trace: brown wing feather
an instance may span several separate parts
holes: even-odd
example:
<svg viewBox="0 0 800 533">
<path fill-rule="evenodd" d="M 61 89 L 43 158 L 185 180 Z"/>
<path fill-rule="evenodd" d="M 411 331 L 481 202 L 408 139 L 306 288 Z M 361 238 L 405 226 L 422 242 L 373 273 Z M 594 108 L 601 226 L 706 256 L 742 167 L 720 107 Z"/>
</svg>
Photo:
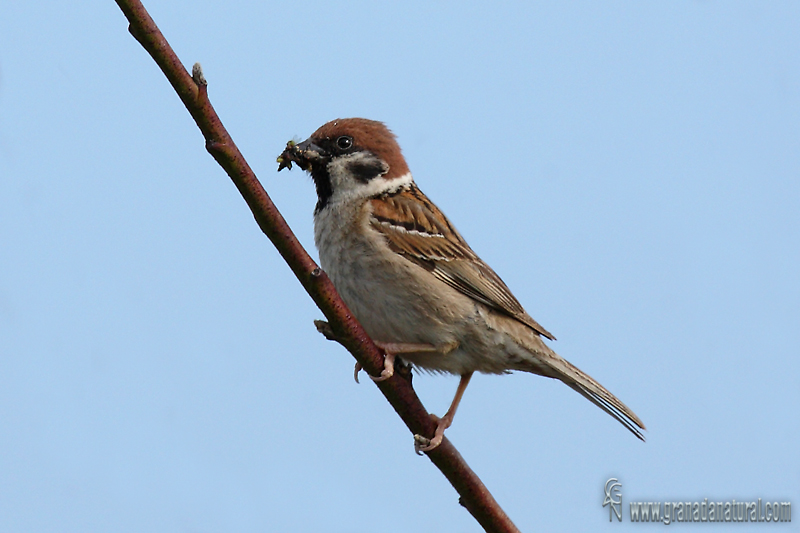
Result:
<svg viewBox="0 0 800 533">
<path fill-rule="evenodd" d="M 428 270 L 440 280 L 473 299 L 506 314 L 531 328 L 539 334 L 554 341 L 553 336 L 524 311 L 522 306 L 498 275 L 475 254 L 443 214 L 413 183 L 409 188 L 394 194 L 376 198 L 371 201 L 372 212 L 370 222 L 374 228 L 383 234 L 392 250 Z"/>
</svg>

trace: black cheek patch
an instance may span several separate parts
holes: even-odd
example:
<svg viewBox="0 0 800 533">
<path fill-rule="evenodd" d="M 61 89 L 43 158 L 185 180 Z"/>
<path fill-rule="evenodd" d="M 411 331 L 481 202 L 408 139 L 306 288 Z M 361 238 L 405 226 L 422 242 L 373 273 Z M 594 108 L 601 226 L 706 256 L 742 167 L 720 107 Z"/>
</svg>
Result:
<svg viewBox="0 0 800 533">
<path fill-rule="evenodd" d="M 360 159 L 349 162 L 346 169 L 357 179 L 362 182 L 366 183 L 384 174 L 388 171 L 388 165 L 375 158 L 371 158 L 367 159 Z"/>
</svg>

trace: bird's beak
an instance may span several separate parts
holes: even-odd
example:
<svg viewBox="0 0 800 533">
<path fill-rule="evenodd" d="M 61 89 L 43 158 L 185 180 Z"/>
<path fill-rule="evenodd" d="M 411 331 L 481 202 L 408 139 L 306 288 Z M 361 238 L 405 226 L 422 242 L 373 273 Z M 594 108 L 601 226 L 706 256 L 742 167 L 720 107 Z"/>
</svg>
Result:
<svg viewBox="0 0 800 533">
<path fill-rule="evenodd" d="M 279 171 L 285 168 L 291 169 L 292 162 L 297 163 L 300 168 L 309 172 L 313 166 L 322 163 L 328 159 L 329 155 L 326 151 L 314 143 L 311 139 L 308 139 L 300 143 L 296 143 L 291 140 L 276 161 L 279 163 Z"/>
<path fill-rule="evenodd" d="M 327 155 L 325 151 L 320 147 L 314 143 L 310 138 L 296 145 L 296 151 L 308 156 L 309 155 L 312 157 Z M 308 154 L 308 152 L 312 152 L 313 154 Z"/>
</svg>

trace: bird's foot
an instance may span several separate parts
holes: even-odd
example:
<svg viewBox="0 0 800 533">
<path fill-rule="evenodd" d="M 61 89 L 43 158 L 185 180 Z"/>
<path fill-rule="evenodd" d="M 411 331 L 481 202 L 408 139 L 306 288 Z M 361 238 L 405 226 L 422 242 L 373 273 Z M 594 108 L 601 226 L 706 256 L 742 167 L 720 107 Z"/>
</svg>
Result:
<svg viewBox="0 0 800 533">
<path fill-rule="evenodd" d="M 421 435 L 417 434 L 414 435 L 414 445 L 415 451 L 418 455 L 422 455 L 422 452 L 427 452 L 431 451 L 439 446 L 443 440 L 445 431 L 452 423 L 452 418 L 445 416 L 444 418 L 440 418 L 435 415 L 430 416 L 438 423 L 433 438 L 429 439 Z"/>
<path fill-rule="evenodd" d="M 414 435 L 415 443 L 415 450 L 418 455 L 422 452 L 428 452 L 438 447 L 443 440 L 445 430 L 450 427 L 454 419 L 457 408 L 472 376 L 472 372 L 462 375 L 455 395 L 450 407 L 444 417 L 440 418 L 435 415 L 430 415 L 437 424 L 433 439 L 429 439 L 417 434 Z"/>
<path fill-rule="evenodd" d="M 391 352 L 386 352 L 384 359 L 384 368 L 379 376 L 376 377 L 368 374 L 373 381 L 380 382 L 390 378 L 394 375 L 395 354 Z M 363 368 L 360 363 L 356 362 L 354 372 L 354 376 L 356 383 L 359 383 L 358 374 Z"/>
<path fill-rule="evenodd" d="M 385 354 L 384 365 L 384 369 L 378 377 L 370 376 L 373 381 L 378 382 L 388 379 L 394 375 L 395 354 L 400 354 L 420 352 L 436 352 L 440 350 L 431 344 L 413 343 L 393 343 L 389 342 L 373 341 L 379 348 L 383 349 Z M 356 362 L 355 369 L 355 379 L 358 384 L 358 374 L 362 368 L 360 364 Z"/>
</svg>

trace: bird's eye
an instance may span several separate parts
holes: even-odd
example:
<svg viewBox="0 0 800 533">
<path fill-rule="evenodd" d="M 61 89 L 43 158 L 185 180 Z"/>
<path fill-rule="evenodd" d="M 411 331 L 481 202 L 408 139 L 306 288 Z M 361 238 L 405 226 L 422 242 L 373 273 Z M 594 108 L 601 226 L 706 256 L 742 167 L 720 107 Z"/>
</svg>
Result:
<svg viewBox="0 0 800 533">
<path fill-rule="evenodd" d="M 348 136 L 341 136 L 337 138 L 336 143 L 337 147 L 342 150 L 346 150 L 352 147 L 353 143 L 352 137 Z"/>
</svg>

